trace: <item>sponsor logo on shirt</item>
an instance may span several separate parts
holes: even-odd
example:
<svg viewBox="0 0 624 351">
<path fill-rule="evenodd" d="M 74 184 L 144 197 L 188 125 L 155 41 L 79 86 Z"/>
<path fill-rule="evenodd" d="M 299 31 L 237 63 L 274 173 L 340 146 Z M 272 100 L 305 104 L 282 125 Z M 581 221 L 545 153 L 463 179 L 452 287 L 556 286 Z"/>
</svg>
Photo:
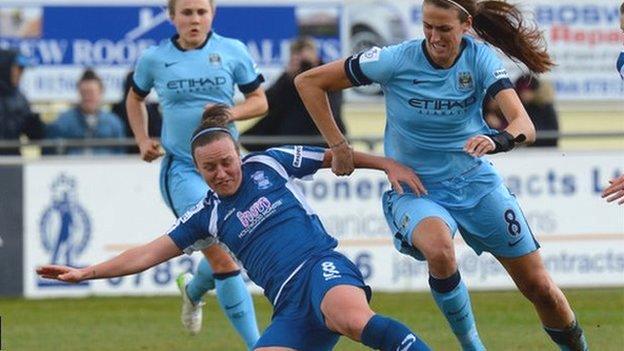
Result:
<svg viewBox="0 0 624 351">
<path fill-rule="evenodd" d="M 168 81 L 166 85 L 168 89 L 172 90 L 176 90 L 177 93 L 181 93 L 199 91 L 207 91 L 215 89 L 219 89 L 227 84 L 227 80 L 225 76 L 217 76 L 213 77 L 208 77 L 193 79 L 181 79 Z"/>
<path fill-rule="evenodd" d="M 360 58 L 360 63 L 362 63 L 378 61 L 380 58 L 381 49 L 378 47 L 375 47 L 371 48 L 362 54 Z"/>
<path fill-rule="evenodd" d="M 419 110 L 420 114 L 431 115 L 458 115 L 464 113 L 477 102 L 477 98 L 473 95 L 463 100 L 439 99 L 429 99 L 413 98 L 408 101 L 409 105 Z"/>
<path fill-rule="evenodd" d="M 502 69 L 499 69 L 494 72 L 494 76 L 496 79 L 507 78 L 508 78 L 508 74 L 506 70 L 504 68 L 500 68 Z"/>
<path fill-rule="evenodd" d="M 294 149 L 294 155 L 292 165 L 296 168 L 300 168 L 302 163 L 303 146 L 295 146 Z"/>
<path fill-rule="evenodd" d="M 248 210 L 242 211 L 238 211 L 236 215 L 244 229 L 239 233 L 238 237 L 242 239 L 244 237 L 253 230 L 272 214 L 276 212 L 277 208 L 282 205 L 282 201 L 279 200 L 273 203 L 265 197 L 261 197 L 254 203 L 250 206 Z"/>
</svg>

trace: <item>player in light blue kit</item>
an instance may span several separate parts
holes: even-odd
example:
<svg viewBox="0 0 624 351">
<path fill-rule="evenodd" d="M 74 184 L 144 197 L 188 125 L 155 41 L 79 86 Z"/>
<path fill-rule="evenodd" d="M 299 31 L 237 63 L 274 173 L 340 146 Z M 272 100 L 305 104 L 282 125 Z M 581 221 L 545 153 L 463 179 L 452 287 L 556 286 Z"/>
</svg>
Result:
<svg viewBox="0 0 624 351">
<path fill-rule="evenodd" d="M 37 270 L 42 277 L 71 282 L 132 274 L 146 269 L 178 255 L 203 249 L 217 239 L 229 247 L 241 261 L 254 282 L 261 287 L 274 308 L 272 321 L 255 346 L 254 350 L 271 351 L 285 350 L 316 351 L 331 350 L 342 334 L 371 348 L 392 351 L 430 350 L 425 344 L 402 323 L 374 313 L 367 304 L 371 294 L 356 266 L 344 256 L 334 250 L 337 244 L 336 239 L 327 234 L 318 217 L 306 202 L 294 179 L 312 176 L 319 168 L 331 165 L 332 151 L 316 147 L 294 146 L 274 148 L 261 153 L 252 153 L 241 160 L 238 146 L 229 130 L 224 127 L 228 112 L 223 106 L 215 106 L 204 112 L 204 120 L 192 139 L 193 154 L 198 168 L 210 188 L 205 198 L 179 219 L 167 234 L 145 245 L 129 250 L 106 262 L 79 269 L 62 266 L 45 266 Z M 379 169 L 405 180 L 415 193 L 423 193 L 424 189 L 413 171 L 389 159 L 360 153 L 354 153 L 354 163 L 357 167 Z M 395 188 L 401 188 L 394 177 L 389 179 Z"/>
<path fill-rule="evenodd" d="M 470 30 L 511 57 L 524 63 L 533 72 L 546 72 L 553 64 L 541 43 L 540 31 L 524 26 L 523 14 L 514 6 L 503 1 L 445 0 L 425 0 L 422 7 L 425 40 L 415 40 L 384 48 L 374 48 L 342 61 L 337 61 L 301 74 L 295 82 L 306 107 L 334 152 L 333 171 L 340 176 L 353 171 L 351 148 L 333 121 L 325 96 L 326 92 L 376 82 L 380 84 L 385 96 L 387 117 L 384 148 L 387 156 L 409 166 L 417 172 L 428 191 L 427 196 L 390 191 L 383 196 L 383 209 L 394 236 L 394 244 L 400 252 L 427 261 L 430 275 L 429 282 L 434 299 L 446 318 L 464 350 L 484 350 L 478 334 L 467 289 L 457 268 L 452 238 L 457 229 L 476 253 L 490 252 L 501 262 L 521 291 L 534 305 L 546 331 L 561 350 L 587 350 L 585 338 L 565 297 L 549 276 L 538 251 L 539 247 L 514 196 L 507 190 L 500 175 L 486 159 L 482 158 L 484 154 L 510 151 L 516 143 L 535 140 L 535 129 L 515 92 L 504 68 L 491 47 L 466 34 Z M 497 101 L 509 122 L 504 132 L 489 130 L 482 117 L 481 105 L 487 93 Z"/>
<path fill-rule="evenodd" d="M 161 164 L 160 187 L 163 198 L 177 218 L 203 198 L 208 188 L 193 164 L 189 142 L 194 129 L 199 124 L 202 112 L 207 105 L 221 103 L 231 107 L 231 120 L 228 127 L 236 138 L 237 132 L 232 121 L 245 119 L 265 114 L 268 108 L 264 92 L 260 85 L 263 79 L 242 42 L 217 35 L 211 29 L 215 8 L 212 0 L 168 0 L 169 13 L 178 34 L 157 46 L 147 49 L 138 60 L 126 104 L 129 120 L 143 160 L 150 162 L 162 155 L 159 143 L 148 136 L 146 122 L 145 98 L 152 88 L 157 92 L 163 111 L 161 141 L 166 154 Z M 201 260 L 194 278 L 190 273 L 182 274 L 177 281 L 182 294 L 182 323 L 193 335 L 200 331 L 202 320 L 202 297 L 207 291 L 216 287 L 217 298 L 225 313 L 248 346 L 254 345 L 259 335 L 252 300 L 237 264 L 226 250 L 216 244 L 202 250 L 206 258 Z M 235 84 L 246 98 L 240 104 L 234 105 Z"/>
</svg>

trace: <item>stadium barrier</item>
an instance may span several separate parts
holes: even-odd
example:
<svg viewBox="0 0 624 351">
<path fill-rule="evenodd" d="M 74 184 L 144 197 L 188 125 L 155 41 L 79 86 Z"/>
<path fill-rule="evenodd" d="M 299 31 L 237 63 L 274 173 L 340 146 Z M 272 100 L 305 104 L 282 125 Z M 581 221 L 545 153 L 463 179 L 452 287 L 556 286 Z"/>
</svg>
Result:
<svg viewBox="0 0 624 351">
<path fill-rule="evenodd" d="M 11 157 L 0 162 L 1 197 L 0 228 L 0 295 L 23 295 L 30 298 L 67 296 L 176 294 L 175 280 L 178 273 L 193 269 L 199 261 L 198 255 L 182 256 L 137 275 L 73 285 L 38 279 L 34 268 L 42 264 L 55 263 L 82 266 L 100 261 L 163 234 L 173 223 L 173 216 L 163 203 L 158 190 L 158 162 L 149 164 L 137 161 L 136 156 L 113 157 L 50 157 L 26 161 Z M 600 196 L 601 189 L 612 177 L 624 171 L 622 153 L 617 151 L 580 151 L 536 150 L 526 149 L 491 159 L 502 173 L 510 190 L 517 195 L 535 235 L 542 245 L 542 255 L 556 282 L 566 287 L 624 286 L 624 207 L 606 203 Z M 388 187 L 384 173 L 361 169 L 349 178 L 337 178 L 328 170 L 321 170 L 311 182 L 301 182 L 300 186 L 311 206 L 318 212 L 328 231 L 339 239 L 339 249 L 355 262 L 371 286 L 380 291 L 428 290 L 426 265 L 396 253 L 382 213 L 379 198 Z M 471 289 L 510 289 L 514 284 L 490 254 L 477 255 L 456 236 L 457 256 L 462 273 Z"/>
</svg>

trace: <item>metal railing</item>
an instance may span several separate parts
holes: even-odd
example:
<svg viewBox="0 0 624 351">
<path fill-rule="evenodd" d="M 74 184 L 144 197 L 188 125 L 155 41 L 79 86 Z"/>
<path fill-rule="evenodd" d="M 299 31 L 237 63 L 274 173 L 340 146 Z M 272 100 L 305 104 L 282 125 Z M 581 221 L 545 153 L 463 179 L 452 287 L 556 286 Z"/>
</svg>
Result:
<svg viewBox="0 0 624 351">
<path fill-rule="evenodd" d="M 96 139 L 54 139 L 32 140 L 25 141 L 17 140 L 0 140 L 0 154 L 4 151 L 17 151 L 23 147 L 38 147 L 43 149 L 47 149 L 49 154 L 62 154 L 69 148 L 88 148 L 105 147 L 124 148 L 136 146 L 135 140 L 131 138 L 120 139 L 116 138 L 100 138 Z M 239 141 L 243 144 L 256 145 L 275 144 L 273 145 L 290 144 L 320 144 L 324 143 L 324 139 L 319 136 L 285 136 L 242 136 Z M 600 132 L 575 132 L 561 133 L 554 131 L 546 131 L 538 133 L 538 140 L 567 139 L 602 139 L 621 138 L 624 142 L 624 132 L 610 132 L 606 131 Z M 383 143 L 383 136 L 357 136 L 348 138 L 352 144 L 364 145 L 370 151 L 375 150 L 377 146 Z"/>
</svg>

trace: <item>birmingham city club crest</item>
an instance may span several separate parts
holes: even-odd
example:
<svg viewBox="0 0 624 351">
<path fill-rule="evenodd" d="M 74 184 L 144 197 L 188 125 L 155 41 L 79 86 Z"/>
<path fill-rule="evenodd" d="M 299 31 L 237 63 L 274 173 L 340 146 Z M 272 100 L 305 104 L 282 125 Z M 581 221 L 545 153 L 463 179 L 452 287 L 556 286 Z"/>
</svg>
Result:
<svg viewBox="0 0 624 351">
<path fill-rule="evenodd" d="M 49 263 L 77 267 L 83 266 L 77 261 L 87 246 L 91 236 L 91 223 L 86 211 L 78 202 L 75 179 L 64 174 L 60 174 L 53 182 L 51 186 L 51 202 L 43 212 L 39 222 L 41 244 L 49 256 Z M 67 285 L 66 283 L 40 279 L 38 283 L 39 287 Z M 88 280 L 79 284 L 79 286 L 89 285 Z"/>
</svg>

